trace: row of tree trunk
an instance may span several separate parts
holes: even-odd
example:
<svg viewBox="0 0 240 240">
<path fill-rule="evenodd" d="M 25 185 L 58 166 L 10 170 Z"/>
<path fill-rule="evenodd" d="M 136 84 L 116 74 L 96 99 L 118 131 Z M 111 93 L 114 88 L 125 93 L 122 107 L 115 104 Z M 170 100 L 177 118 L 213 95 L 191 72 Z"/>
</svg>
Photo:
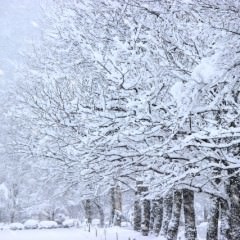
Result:
<svg viewBox="0 0 240 240">
<path fill-rule="evenodd" d="M 119 226 L 121 226 L 122 216 L 122 194 L 121 189 L 119 185 L 116 185 L 110 189 L 111 204 L 111 208 L 110 225 Z M 104 210 L 102 206 L 99 202 L 98 199 L 86 199 L 83 203 L 85 215 L 86 223 L 91 225 L 94 213 L 93 210 L 93 205 L 97 209 L 100 221 L 100 227 L 104 227 L 105 223 L 105 217 Z"/>
<path fill-rule="evenodd" d="M 165 236 L 167 240 L 176 240 L 180 224 L 181 215 L 183 212 L 183 216 L 185 231 L 185 240 L 197 240 L 197 232 L 195 220 L 194 199 L 194 192 L 188 189 L 176 190 L 168 193 L 164 198 L 160 197 L 151 200 L 147 199 L 148 187 L 144 185 L 142 181 L 138 181 L 135 194 L 136 199 L 134 203 L 134 214 L 133 222 L 134 230 L 141 232 L 145 237 L 152 233 L 156 236 L 160 235 Z M 228 200 L 217 197 L 212 197 L 211 202 L 212 202 L 210 210 L 208 214 L 208 223 L 207 236 L 206 240 L 239 240 L 240 232 L 240 181 L 238 177 L 232 177 L 226 185 L 226 191 L 228 198 Z M 111 214 L 110 225 L 121 226 L 122 216 L 122 195 L 120 187 L 117 185 L 112 187 L 110 192 L 111 200 Z M 92 219 L 91 200 L 85 200 L 85 212 L 88 223 L 91 223 Z M 100 225 L 104 227 L 104 214 L 102 206 L 95 201 L 93 201 L 99 211 L 100 217 Z M 219 222 L 221 223 L 220 228 L 219 227 Z"/>
<path fill-rule="evenodd" d="M 227 196 L 227 200 L 219 197 L 212 197 L 212 203 L 208 219 L 208 225 L 207 240 L 239 240 L 240 238 L 240 177 L 231 177 L 225 185 L 226 189 L 225 190 Z M 219 219 L 221 224 L 219 232 L 219 225 L 218 227 Z"/>
<path fill-rule="evenodd" d="M 134 230 L 142 232 L 142 235 L 147 236 L 151 232 L 158 236 L 159 234 L 165 236 L 169 240 L 176 240 L 180 223 L 181 212 L 183 207 L 185 227 L 185 236 L 186 240 L 194 240 L 197 238 L 197 234 L 195 222 L 194 199 L 194 195 L 193 191 L 186 189 L 182 190 L 178 190 L 171 192 L 163 198 L 158 198 L 151 200 L 151 201 L 145 198 L 143 193 L 147 191 L 147 187 L 143 185 L 143 183 L 139 181 L 137 184 L 136 199 L 134 207 Z M 141 197 L 143 198 L 141 201 Z"/>
<path fill-rule="evenodd" d="M 143 186 L 143 182 L 138 182 L 136 194 L 136 199 L 134 207 L 134 229 L 137 231 L 141 231 L 144 236 L 146 236 L 151 232 L 158 236 L 159 234 L 166 237 L 169 240 L 176 240 L 180 223 L 181 212 L 183 212 L 184 225 L 185 229 L 185 236 L 186 240 L 193 240 L 197 239 L 197 232 L 195 220 L 194 199 L 194 192 L 188 189 L 178 190 L 169 193 L 163 198 L 160 197 L 150 201 L 144 197 L 144 193 L 147 191 L 147 187 Z M 227 200 L 219 197 L 212 197 L 211 201 L 212 201 L 211 208 L 208 214 L 208 219 L 207 240 L 240 240 L 240 177 L 232 177 L 226 185 L 226 191 L 228 198 Z"/>
<path fill-rule="evenodd" d="M 105 221 L 105 216 L 103 208 L 100 203 L 99 203 L 97 199 L 91 200 L 92 199 L 88 199 L 84 201 L 83 202 L 83 203 L 85 214 L 86 223 L 90 225 L 91 223 L 92 225 L 93 215 L 93 204 L 97 209 L 99 214 L 100 224 L 99 222 L 100 227 L 104 227 Z"/>
</svg>

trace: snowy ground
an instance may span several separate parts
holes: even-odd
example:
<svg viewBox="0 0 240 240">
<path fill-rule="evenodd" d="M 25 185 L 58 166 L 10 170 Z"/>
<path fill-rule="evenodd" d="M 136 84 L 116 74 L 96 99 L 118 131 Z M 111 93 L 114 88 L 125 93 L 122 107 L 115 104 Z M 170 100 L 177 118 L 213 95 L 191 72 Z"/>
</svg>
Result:
<svg viewBox="0 0 240 240">
<path fill-rule="evenodd" d="M 34 230 L 19 230 L 15 231 L 9 230 L 4 230 L 0 231 L 0 239 L 3 240 L 161 240 L 161 238 L 152 236 L 144 237 L 139 233 L 135 232 L 131 230 L 116 228 L 100 229 L 92 228 L 90 233 L 86 230 L 80 229 L 76 229 L 50 229 L 38 230 L 40 229 Z M 184 240 L 183 233 L 178 239 Z M 199 238 L 199 240 L 204 240 L 203 238 Z"/>
<path fill-rule="evenodd" d="M 28 230 L 17 230 L 19 231 L 6 230 L 0 231 L 0 239 L 3 240 L 116 240 L 114 239 L 123 240 L 129 240 L 129 236 L 131 240 L 153 239 L 150 237 L 143 237 L 138 233 L 129 230 L 112 228 L 113 229 L 106 229 L 106 235 L 103 229 L 92 229 L 90 233 L 81 229 L 60 229 Z"/>
</svg>

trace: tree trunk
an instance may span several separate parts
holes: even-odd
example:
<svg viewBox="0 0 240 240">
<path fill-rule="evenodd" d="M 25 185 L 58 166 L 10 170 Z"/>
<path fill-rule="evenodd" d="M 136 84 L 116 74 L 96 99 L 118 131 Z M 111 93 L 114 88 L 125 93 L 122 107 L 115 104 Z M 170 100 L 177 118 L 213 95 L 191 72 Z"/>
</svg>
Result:
<svg viewBox="0 0 240 240">
<path fill-rule="evenodd" d="M 230 213 L 231 219 L 230 217 L 231 227 L 231 234 L 232 240 L 239 240 L 240 236 L 240 177 L 232 177 L 230 181 L 230 187 L 229 185 L 230 191 Z"/>
<path fill-rule="evenodd" d="M 122 212 L 122 196 L 120 186 L 119 187 L 118 185 L 112 188 L 111 189 L 111 208 L 112 206 L 111 213 L 111 223 L 116 226 L 121 226 Z"/>
<path fill-rule="evenodd" d="M 216 197 L 212 199 L 212 205 L 210 211 L 210 213 L 208 219 L 208 223 L 207 236 L 206 240 L 218 240 L 218 228 L 219 210 L 219 202 L 220 204 L 219 198 Z"/>
<path fill-rule="evenodd" d="M 176 240 L 177 238 L 178 231 L 180 220 L 181 213 L 182 201 L 182 192 L 178 190 L 174 192 L 173 197 L 172 215 L 171 220 L 168 227 L 167 238 L 167 240 Z"/>
<path fill-rule="evenodd" d="M 117 186 L 115 189 L 115 220 L 114 225 L 117 226 L 121 226 L 122 216 L 122 195 L 121 191 L 120 186 Z"/>
<path fill-rule="evenodd" d="M 230 227 L 229 209 L 227 201 L 221 200 L 221 218 L 220 235 L 220 240 L 232 240 L 230 233 L 231 228 Z"/>
<path fill-rule="evenodd" d="M 172 211 L 173 199 L 172 192 L 171 192 L 165 196 L 163 200 L 163 218 L 162 225 L 160 233 L 160 235 L 165 236 L 167 235 L 168 230 L 168 226 L 171 219 Z"/>
<path fill-rule="evenodd" d="M 134 203 L 134 215 L 133 220 L 134 230 L 137 231 L 141 231 L 141 218 L 142 216 L 141 211 L 141 207 L 140 200 L 143 188 L 142 190 L 142 187 L 143 181 L 136 181 L 136 188 L 135 197 L 136 199 Z"/>
<path fill-rule="evenodd" d="M 153 231 L 155 236 L 158 236 L 161 229 L 163 216 L 163 207 L 162 209 L 163 201 L 161 197 L 160 199 L 158 199 L 154 200 L 154 209 L 153 207 L 154 214 L 153 212 L 154 216 Z"/>
<path fill-rule="evenodd" d="M 150 225 L 150 209 L 151 205 L 150 204 L 150 200 L 144 199 L 142 203 L 142 214 L 141 231 L 143 236 L 148 236 L 150 228 L 149 229 Z"/>
<path fill-rule="evenodd" d="M 150 213 L 150 221 L 149 228 L 150 232 L 152 232 L 154 228 L 154 222 L 156 217 L 155 212 L 156 212 L 155 210 L 156 206 L 156 202 L 157 201 L 153 200 L 151 201 L 150 202 L 151 205 L 150 210 L 151 208 Z"/>
<path fill-rule="evenodd" d="M 133 220 L 134 230 L 136 231 L 140 231 L 141 229 L 141 209 L 140 200 L 135 200 L 134 205 L 134 216 Z"/>
<path fill-rule="evenodd" d="M 94 203 L 96 206 L 98 210 L 100 219 L 100 227 L 104 227 L 104 223 L 105 217 L 103 209 L 100 204 L 94 201 Z"/>
<path fill-rule="evenodd" d="M 14 210 L 10 212 L 10 222 L 13 223 L 15 222 L 15 211 Z"/>
<path fill-rule="evenodd" d="M 85 216 L 86 219 L 88 224 L 91 224 L 92 222 L 92 211 L 91 200 L 89 199 L 87 199 L 84 204 Z"/>
<path fill-rule="evenodd" d="M 111 208 L 111 214 L 110 221 L 110 225 L 113 225 L 115 213 L 115 200 L 114 191 L 115 191 L 113 186 L 110 190 L 110 194 Z"/>
<path fill-rule="evenodd" d="M 194 199 L 194 192 L 190 190 L 186 189 L 182 189 L 183 203 L 184 220 L 185 224 L 185 236 L 186 240 L 193 240 L 197 239 L 197 233 L 195 219 Z"/>
</svg>

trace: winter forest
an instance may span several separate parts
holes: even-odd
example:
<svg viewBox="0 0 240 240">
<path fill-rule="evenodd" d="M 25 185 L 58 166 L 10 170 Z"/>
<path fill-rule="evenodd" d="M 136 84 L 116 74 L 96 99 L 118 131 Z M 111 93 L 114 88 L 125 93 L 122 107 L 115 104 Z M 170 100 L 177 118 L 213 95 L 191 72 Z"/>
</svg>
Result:
<svg viewBox="0 0 240 240">
<path fill-rule="evenodd" d="M 5 88 L 1 85 L 0 112 L 0 240 L 38 240 L 37 236 L 46 233 L 40 240 L 91 240 L 140 240 L 144 239 L 179 240 L 240 240 L 240 0 L 47 0 L 41 10 L 41 32 L 38 41 L 32 41 L 20 54 L 22 59 L 11 70 L 15 80 Z M 50 234 L 59 232 L 55 238 Z"/>
</svg>

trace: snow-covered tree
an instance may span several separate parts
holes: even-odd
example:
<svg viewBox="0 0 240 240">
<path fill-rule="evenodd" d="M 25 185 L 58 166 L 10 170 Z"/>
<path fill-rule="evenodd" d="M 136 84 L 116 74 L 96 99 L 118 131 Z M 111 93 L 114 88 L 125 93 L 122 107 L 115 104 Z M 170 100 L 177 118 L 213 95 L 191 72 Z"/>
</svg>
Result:
<svg viewBox="0 0 240 240">
<path fill-rule="evenodd" d="M 39 166 L 51 177 L 51 185 L 55 187 L 56 194 L 67 192 L 79 194 L 79 198 L 88 206 L 96 200 L 112 191 L 115 200 L 115 186 L 135 191 L 136 199 L 134 206 L 136 214 L 134 224 L 136 230 L 142 230 L 143 235 L 148 235 L 153 222 L 155 234 L 161 234 L 170 239 L 176 239 L 182 206 L 184 215 L 186 240 L 196 240 L 196 231 L 194 205 L 194 192 L 209 194 L 214 204 L 209 217 L 208 240 L 216 238 L 219 209 L 221 205 L 221 218 L 226 220 L 231 228 L 230 233 L 222 223 L 222 233 L 234 240 L 239 236 L 240 209 L 239 182 L 239 79 L 239 31 L 237 23 L 239 12 L 239 1 L 222 1 L 217 3 L 213 0 L 169 1 L 102 0 L 98 1 L 87 1 L 53 1 L 47 12 L 49 26 L 44 34 L 42 43 L 34 48 L 27 56 L 26 63 L 19 75 L 23 91 L 18 95 L 19 102 L 15 113 L 21 128 L 16 138 L 18 153 L 30 159 L 31 163 Z M 121 202 L 114 202 L 111 210 L 121 216 Z M 150 210 L 150 206 L 161 202 L 163 207 L 155 206 L 158 213 Z M 140 179 L 147 190 L 141 191 L 137 183 Z M 150 212 L 156 219 L 151 220 Z M 89 206 L 86 212 L 90 212 Z"/>
</svg>

